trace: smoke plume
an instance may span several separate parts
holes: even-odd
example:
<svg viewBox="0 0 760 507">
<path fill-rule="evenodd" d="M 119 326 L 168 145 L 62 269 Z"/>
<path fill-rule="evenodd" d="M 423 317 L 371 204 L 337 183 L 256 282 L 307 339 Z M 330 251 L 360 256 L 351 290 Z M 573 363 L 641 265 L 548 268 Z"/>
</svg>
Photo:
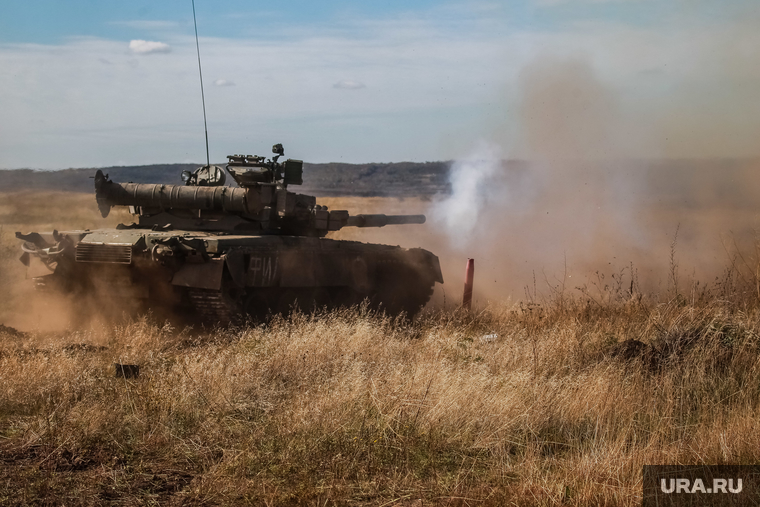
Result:
<svg viewBox="0 0 760 507">
<path fill-rule="evenodd" d="M 492 144 L 483 143 L 471 154 L 451 164 L 451 195 L 433 204 L 428 211 L 435 233 L 427 237 L 426 246 L 440 255 L 449 291 L 459 292 L 466 257 L 476 258 L 476 295 L 480 300 L 531 297 L 563 291 L 601 295 L 615 284 L 647 292 L 666 293 L 681 277 L 681 289 L 697 280 L 712 282 L 741 257 L 749 268 L 753 261 L 756 214 L 747 208 L 757 200 L 752 189 L 760 184 L 756 160 L 696 159 L 645 159 L 634 156 L 646 139 L 658 139 L 658 123 L 637 123 L 622 111 L 616 92 L 598 78 L 591 64 L 583 59 L 563 60 L 544 57 L 525 67 L 519 79 L 519 128 L 516 136 L 494 131 Z"/>
<path fill-rule="evenodd" d="M 484 210 L 496 196 L 489 192 L 488 186 L 493 180 L 500 168 L 502 162 L 500 148 L 493 144 L 481 142 L 473 153 L 466 157 L 453 163 L 450 172 L 450 178 L 452 193 L 450 197 L 444 200 L 437 202 L 432 211 L 432 216 L 437 226 L 448 232 L 449 239 L 453 247 L 461 249 L 470 241 L 478 225 L 478 218 Z"/>
</svg>

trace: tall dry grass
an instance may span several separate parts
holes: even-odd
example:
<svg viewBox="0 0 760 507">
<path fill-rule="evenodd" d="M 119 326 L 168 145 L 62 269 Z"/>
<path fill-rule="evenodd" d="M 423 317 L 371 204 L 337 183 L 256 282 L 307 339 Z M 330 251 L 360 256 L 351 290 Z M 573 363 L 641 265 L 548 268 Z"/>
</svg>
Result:
<svg viewBox="0 0 760 507">
<path fill-rule="evenodd" d="M 146 318 L 124 325 L 51 335 L 2 333 L 0 349 L 0 448 L 4 465 L 0 474 L 0 497 L 5 504 L 65 499 L 67 504 L 129 503 L 294 504 L 412 504 L 420 499 L 435 504 L 537 505 L 632 505 L 640 503 L 642 464 L 756 463 L 760 457 L 758 308 L 739 311 L 717 299 L 697 306 L 675 301 L 657 305 L 635 300 L 601 307 L 567 297 L 561 305 L 495 306 L 472 316 L 454 312 L 429 314 L 410 325 L 360 309 L 275 320 L 266 325 L 210 330 L 174 329 Z M 623 357 L 620 343 L 632 339 L 653 345 L 659 356 Z M 114 378 L 114 362 L 140 364 L 138 379 Z"/>
</svg>

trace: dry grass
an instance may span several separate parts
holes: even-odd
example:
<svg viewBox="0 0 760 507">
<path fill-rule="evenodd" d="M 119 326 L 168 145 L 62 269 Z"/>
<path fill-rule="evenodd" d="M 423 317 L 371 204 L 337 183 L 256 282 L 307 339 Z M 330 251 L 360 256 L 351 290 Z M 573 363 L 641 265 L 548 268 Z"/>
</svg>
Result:
<svg viewBox="0 0 760 507">
<path fill-rule="evenodd" d="M 68 504 L 126 503 L 383 504 L 398 500 L 406 504 L 419 499 L 435 504 L 543 505 L 639 504 L 642 465 L 661 463 L 756 463 L 760 457 L 757 309 L 740 313 L 716 302 L 699 307 L 673 303 L 649 308 L 634 302 L 598 309 L 567 300 L 563 306 L 492 308 L 473 317 L 457 314 L 431 314 L 410 326 L 359 310 L 273 321 L 267 326 L 208 331 L 178 330 L 147 321 L 54 335 L 2 333 L 0 407 L 1 499 L 8 504 L 64 500 Z M 660 345 L 676 342 L 690 346 L 656 364 L 610 357 L 616 343 L 633 338 Z M 113 362 L 140 364 L 139 379 L 115 379 Z M 493 342 L 481 339 L 491 332 L 499 335 Z"/>
<path fill-rule="evenodd" d="M 705 290 L 691 288 L 656 301 L 612 286 L 589 298 L 558 292 L 530 303 L 493 305 L 474 315 L 452 312 L 430 312 L 411 324 L 375 315 L 361 308 L 231 329 L 180 329 L 146 318 L 125 324 L 97 324 L 87 330 L 17 333 L 6 328 L 0 331 L 0 504 L 112 504 L 509 505 L 639 505 L 641 496 L 641 471 L 644 464 L 714 463 L 755 464 L 760 460 L 760 327 L 758 298 L 735 276 Z M 628 360 L 616 354 L 627 339 L 652 345 L 642 357 Z M 114 377 L 114 362 L 140 364 L 140 377 L 130 380 Z M 5 270 L 16 251 L 0 259 Z M 5 230 L 2 251 L 11 251 Z"/>
</svg>

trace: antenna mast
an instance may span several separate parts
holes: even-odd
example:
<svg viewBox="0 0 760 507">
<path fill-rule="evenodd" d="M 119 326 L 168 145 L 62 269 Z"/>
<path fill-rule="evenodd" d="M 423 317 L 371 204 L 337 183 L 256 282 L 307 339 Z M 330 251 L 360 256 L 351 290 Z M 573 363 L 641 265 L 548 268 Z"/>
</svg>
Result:
<svg viewBox="0 0 760 507">
<path fill-rule="evenodd" d="M 203 108 L 204 126 L 206 148 L 207 160 L 207 168 L 210 164 L 207 123 L 206 117 L 205 100 L 202 75 L 200 53 L 199 49 L 198 36 L 196 16 L 195 11 L 194 0 L 192 0 L 193 15 L 194 21 L 196 44 L 197 54 L 198 58 L 199 72 Z"/>
</svg>

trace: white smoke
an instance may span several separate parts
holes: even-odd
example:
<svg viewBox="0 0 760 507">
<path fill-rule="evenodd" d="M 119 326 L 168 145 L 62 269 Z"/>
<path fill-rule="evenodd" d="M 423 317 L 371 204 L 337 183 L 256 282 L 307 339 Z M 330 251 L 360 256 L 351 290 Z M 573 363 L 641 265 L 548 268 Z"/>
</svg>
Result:
<svg viewBox="0 0 760 507">
<path fill-rule="evenodd" d="M 452 192 L 449 197 L 434 204 L 432 209 L 433 221 L 439 227 L 444 229 L 452 246 L 458 249 L 463 248 L 478 232 L 479 217 L 488 204 L 493 194 L 491 186 L 502 165 L 501 149 L 495 144 L 480 141 L 474 151 L 468 156 L 454 162 L 451 168 L 449 178 L 451 184 Z"/>
</svg>

